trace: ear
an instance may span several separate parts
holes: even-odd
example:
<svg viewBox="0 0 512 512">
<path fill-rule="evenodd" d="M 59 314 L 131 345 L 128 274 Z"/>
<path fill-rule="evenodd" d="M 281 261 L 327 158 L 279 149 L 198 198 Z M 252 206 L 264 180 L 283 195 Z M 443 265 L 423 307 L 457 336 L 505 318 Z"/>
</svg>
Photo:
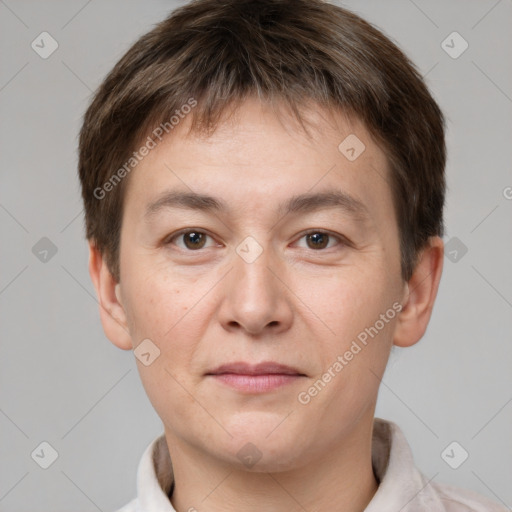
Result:
<svg viewBox="0 0 512 512">
<path fill-rule="evenodd" d="M 103 256 L 96 247 L 93 241 L 89 241 L 89 272 L 97 294 L 100 306 L 99 308 L 100 316 L 104 331 L 107 337 L 113 344 L 122 349 L 130 351 L 133 347 L 128 327 L 126 314 L 120 298 L 120 284 L 116 282 L 109 270 L 105 260 Z"/>
<path fill-rule="evenodd" d="M 412 346 L 420 340 L 424 334 L 430 319 L 438 289 L 443 267 L 444 247 L 442 239 L 436 236 L 430 238 L 427 245 L 420 255 L 412 276 L 405 286 L 404 298 L 402 302 L 403 308 L 399 314 L 393 340 L 395 345 L 402 347 Z"/>
</svg>

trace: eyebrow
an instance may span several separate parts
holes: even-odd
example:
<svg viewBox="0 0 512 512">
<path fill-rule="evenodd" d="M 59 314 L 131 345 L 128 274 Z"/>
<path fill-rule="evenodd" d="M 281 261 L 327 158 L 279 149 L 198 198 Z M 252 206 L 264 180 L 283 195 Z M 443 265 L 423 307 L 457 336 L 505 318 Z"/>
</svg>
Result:
<svg viewBox="0 0 512 512">
<path fill-rule="evenodd" d="M 278 215 L 283 217 L 291 213 L 309 213 L 320 210 L 336 208 L 345 212 L 356 220 L 362 222 L 369 219 L 370 215 L 366 206 L 359 200 L 345 192 L 337 190 L 315 193 L 306 193 L 294 196 L 278 206 L 277 211 Z M 144 217 L 148 221 L 163 209 L 174 208 L 187 209 L 215 213 L 228 213 L 230 209 L 223 200 L 208 195 L 191 192 L 168 191 L 164 193 L 146 207 Z"/>
</svg>

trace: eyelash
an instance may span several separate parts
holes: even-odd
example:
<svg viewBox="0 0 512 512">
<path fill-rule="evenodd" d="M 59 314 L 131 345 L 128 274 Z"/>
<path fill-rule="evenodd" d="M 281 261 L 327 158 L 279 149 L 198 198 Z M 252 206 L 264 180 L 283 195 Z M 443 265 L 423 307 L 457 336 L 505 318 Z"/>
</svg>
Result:
<svg viewBox="0 0 512 512">
<path fill-rule="evenodd" d="M 331 232 L 319 229 L 313 229 L 302 233 L 298 240 L 300 240 L 308 235 L 315 234 L 321 234 L 329 237 L 329 242 L 333 239 L 337 240 L 337 245 L 345 246 L 349 246 L 350 242 L 346 238 L 341 235 L 338 235 Z M 174 240 L 187 234 L 192 233 L 197 233 L 205 235 L 213 240 L 213 237 L 206 232 L 198 229 L 188 228 L 171 235 L 166 238 L 163 243 L 167 246 L 172 244 Z M 190 253 L 197 252 L 199 253 L 203 248 L 195 250 L 186 248 L 180 248 L 179 249 Z M 334 247 L 328 247 L 321 249 L 309 249 L 314 252 L 323 252 Z"/>
</svg>

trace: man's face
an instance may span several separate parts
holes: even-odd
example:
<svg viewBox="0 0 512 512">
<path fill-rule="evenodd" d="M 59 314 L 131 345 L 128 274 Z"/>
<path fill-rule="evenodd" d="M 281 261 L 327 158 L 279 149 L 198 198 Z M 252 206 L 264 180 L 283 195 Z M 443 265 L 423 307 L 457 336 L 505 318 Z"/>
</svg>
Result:
<svg viewBox="0 0 512 512">
<path fill-rule="evenodd" d="M 148 338 L 161 352 L 148 367 L 137 361 L 144 388 L 164 424 L 168 440 L 230 463 L 244 463 L 244 456 L 261 457 L 254 470 L 272 470 L 298 466 L 334 449 L 364 424 L 371 425 L 379 383 L 386 365 L 405 288 L 400 271 L 399 235 L 392 201 L 386 157 L 360 122 L 339 117 L 336 122 L 318 107 L 308 117 L 314 124 L 310 139 L 298 125 L 279 118 L 255 100 L 248 100 L 231 121 L 223 122 L 209 138 L 186 134 L 187 119 L 142 160 L 129 178 L 121 233 L 119 298 L 123 305 L 134 348 Z M 354 134 L 366 147 L 355 145 Z"/>
</svg>

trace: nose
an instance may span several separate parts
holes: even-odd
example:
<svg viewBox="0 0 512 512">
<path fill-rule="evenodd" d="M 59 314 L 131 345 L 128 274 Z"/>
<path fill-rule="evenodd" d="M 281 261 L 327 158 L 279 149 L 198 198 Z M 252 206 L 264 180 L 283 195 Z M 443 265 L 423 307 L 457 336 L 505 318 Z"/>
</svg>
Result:
<svg viewBox="0 0 512 512">
<path fill-rule="evenodd" d="M 231 332 L 244 331 L 252 336 L 263 335 L 267 333 L 277 334 L 290 328 L 293 318 L 292 299 L 287 286 L 283 283 L 285 276 L 284 263 L 278 260 L 270 249 L 264 249 L 255 261 L 249 262 L 238 254 L 234 253 L 234 266 L 223 281 L 222 302 L 219 311 L 219 319 L 224 329 Z"/>
</svg>

